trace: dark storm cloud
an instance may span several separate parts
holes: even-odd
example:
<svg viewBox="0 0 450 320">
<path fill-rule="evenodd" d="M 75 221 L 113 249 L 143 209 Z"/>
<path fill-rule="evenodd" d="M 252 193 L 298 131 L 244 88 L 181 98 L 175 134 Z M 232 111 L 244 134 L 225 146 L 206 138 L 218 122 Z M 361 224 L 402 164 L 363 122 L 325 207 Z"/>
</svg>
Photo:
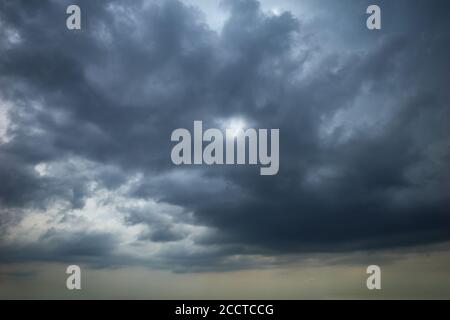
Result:
<svg viewBox="0 0 450 320">
<path fill-rule="evenodd" d="M 80 259 L 91 262 L 95 264 L 101 264 L 103 259 L 109 261 L 108 256 L 110 256 L 118 241 L 110 234 L 77 232 L 66 234 L 52 230 L 46 233 L 34 244 L 21 247 L 17 247 L 13 248 L 0 246 L 3 253 L 0 258 L 0 262 L 21 261 L 80 261 Z"/>
<path fill-rule="evenodd" d="M 143 235 L 138 239 L 143 240 L 150 240 L 154 242 L 168 242 L 180 240 L 184 238 L 184 235 L 171 229 L 169 226 L 158 226 L 158 229 L 146 235 Z"/>
<path fill-rule="evenodd" d="M 132 199 L 154 199 L 179 206 L 192 214 L 186 221 L 211 228 L 214 232 L 193 238 L 196 244 L 215 249 L 202 255 L 190 254 L 171 246 L 160 253 L 161 265 L 168 264 L 175 268 L 195 264 L 211 266 L 232 254 L 269 254 L 376 249 L 447 241 L 450 237 L 448 209 L 450 204 L 449 139 L 449 49 L 448 6 L 444 1 L 425 2 L 379 1 L 383 11 L 383 30 L 372 34 L 365 27 L 365 3 L 352 1 L 323 3 L 337 18 L 312 27 L 287 11 L 279 16 L 264 13 L 259 3 L 251 0 L 224 1 L 223 9 L 230 12 L 221 32 L 212 31 L 203 19 L 201 10 L 175 1 L 148 2 L 102 1 L 81 1 L 83 24 L 82 31 L 68 31 L 65 27 L 65 2 L 3 1 L 0 5 L 1 36 L 0 49 L 0 98 L 13 104 L 14 108 L 9 111 L 11 141 L 0 146 L 0 204 L 8 209 L 49 206 L 49 199 L 66 198 L 77 208 L 82 208 L 90 192 L 89 183 L 93 181 L 115 191 L 133 174 L 142 173 L 144 178 L 127 194 Z M 175 168 L 170 161 L 170 132 L 179 127 L 191 128 L 193 120 L 203 120 L 206 127 L 216 127 L 216 120 L 242 116 L 258 128 L 280 128 L 280 172 L 277 176 L 261 177 L 253 167 Z M 99 240 L 91 239 L 81 243 L 76 235 L 61 241 L 52 236 L 41 240 L 40 249 L 31 248 L 23 258 L 78 256 L 111 255 L 118 241 L 112 234 Z M 144 224 L 151 228 L 137 240 L 171 244 L 187 237 L 184 232 L 146 212 L 130 210 L 124 214 L 127 225 Z M 61 169 L 55 177 L 40 176 L 33 167 L 42 162 L 63 162 L 69 159 L 86 159 L 97 166 L 85 173 Z M 321 34 L 335 29 L 347 51 L 322 41 Z M 13 45 L 8 42 L 6 31 L 19 33 L 21 40 Z M 45 247 L 53 253 L 42 254 Z"/>
</svg>

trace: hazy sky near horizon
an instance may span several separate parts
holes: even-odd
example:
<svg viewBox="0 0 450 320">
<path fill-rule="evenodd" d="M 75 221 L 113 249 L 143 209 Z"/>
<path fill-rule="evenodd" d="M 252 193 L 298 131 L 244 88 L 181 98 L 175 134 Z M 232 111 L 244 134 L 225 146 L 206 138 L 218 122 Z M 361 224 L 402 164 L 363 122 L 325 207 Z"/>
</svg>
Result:
<svg viewBox="0 0 450 320">
<path fill-rule="evenodd" d="M 81 290 L 67 290 L 65 286 L 67 264 L 43 262 L 5 264 L 0 266 L 0 299 L 175 299 L 406 299 L 448 299 L 450 295 L 450 279 L 448 275 L 448 267 L 450 263 L 450 252 L 447 246 L 421 248 L 419 252 L 363 253 L 353 253 L 340 255 L 341 261 L 329 255 L 301 257 L 295 262 L 274 267 L 261 266 L 257 268 L 224 272 L 214 272 L 176 273 L 166 270 L 157 270 L 141 266 L 128 266 L 101 268 L 94 268 L 88 265 L 81 265 Z M 381 290 L 366 290 L 366 266 L 373 263 L 377 263 L 382 267 Z"/>
<path fill-rule="evenodd" d="M 16 296 L 22 288 L 36 298 L 41 292 L 36 288 L 49 280 L 48 297 L 58 296 L 60 290 L 50 275 L 68 264 L 82 264 L 100 284 L 130 276 L 136 285 L 135 297 L 158 297 L 142 289 L 137 276 L 156 278 L 167 299 L 181 288 L 173 282 L 179 278 L 185 289 L 199 299 L 211 289 L 218 298 L 240 290 L 242 276 L 257 284 L 258 279 L 270 289 L 267 297 L 340 297 L 366 297 L 359 286 L 365 277 L 364 263 L 385 264 L 399 284 L 419 280 L 415 288 L 426 296 L 450 295 L 448 288 L 450 225 L 450 61 L 449 1 L 222 0 L 76 1 L 82 11 L 82 30 L 67 30 L 65 8 L 74 1 L 0 1 L 0 297 Z M 170 160 L 171 132 L 178 127 L 192 130 L 193 120 L 202 120 L 205 127 L 214 127 L 237 119 L 254 128 L 280 128 L 280 171 L 275 176 L 260 176 L 258 166 L 174 166 Z M 366 29 L 366 6 L 376 2 L 382 9 L 382 29 L 374 32 Z M 390 286 L 388 297 L 414 296 L 401 286 L 397 290 Z M 329 287 L 353 276 L 343 291 Z M 107 289 L 91 292 L 91 297 L 107 296 Z M 291 285 L 315 279 L 298 290 Z M 421 281 L 416 278 L 426 270 L 432 272 Z M 218 278 L 218 289 L 208 287 Z M 256 286 L 245 295 L 258 294 Z M 417 265 L 405 273 L 408 263 Z"/>
</svg>

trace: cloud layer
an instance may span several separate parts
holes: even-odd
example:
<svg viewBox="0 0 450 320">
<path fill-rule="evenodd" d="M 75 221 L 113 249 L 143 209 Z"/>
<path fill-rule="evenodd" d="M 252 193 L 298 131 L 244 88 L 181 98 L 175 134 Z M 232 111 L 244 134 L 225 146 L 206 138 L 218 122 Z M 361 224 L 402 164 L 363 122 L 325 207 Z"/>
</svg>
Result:
<svg viewBox="0 0 450 320">
<path fill-rule="evenodd" d="M 209 12 L 202 6 L 171 0 L 167 1 L 82 1 L 82 31 L 72 31 L 65 29 L 65 1 L 1 1 L 0 7 L 0 197 L 1 261 L 79 261 L 102 265 L 133 263 L 176 270 L 245 268 L 250 265 L 280 263 L 269 258 L 307 253 L 386 249 L 450 241 L 450 125 L 449 7 L 446 2 L 379 1 L 383 11 L 383 30 L 375 32 L 365 29 L 365 2 L 304 1 L 308 13 L 289 5 L 289 11 L 271 8 L 268 1 L 227 0 L 219 7 L 226 17 L 220 28 L 208 25 Z M 202 120 L 205 126 L 216 127 L 232 118 L 243 118 L 255 128 L 280 128 L 280 174 L 262 177 L 253 166 L 208 166 L 175 167 L 170 160 L 170 133 L 177 128 L 191 128 L 194 120 Z"/>
</svg>

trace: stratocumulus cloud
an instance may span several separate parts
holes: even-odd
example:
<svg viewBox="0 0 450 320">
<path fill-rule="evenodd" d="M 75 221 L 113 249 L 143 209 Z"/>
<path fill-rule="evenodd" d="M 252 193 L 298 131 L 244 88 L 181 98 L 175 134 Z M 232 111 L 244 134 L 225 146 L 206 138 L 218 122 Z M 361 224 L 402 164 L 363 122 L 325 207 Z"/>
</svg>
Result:
<svg viewBox="0 0 450 320">
<path fill-rule="evenodd" d="M 366 2 L 304 1 L 310 15 L 293 7 L 286 11 L 273 10 L 255 0 L 226 0 L 217 10 L 224 15 L 212 22 L 208 11 L 192 2 L 169 1 L 78 1 L 83 13 L 83 29 L 73 32 L 65 27 L 67 1 L 1 1 L 0 8 L 0 261 L 65 261 L 73 259 L 100 265 L 141 264 L 175 270 L 246 268 L 261 257 L 293 254 L 385 249 L 450 241 L 449 101 L 450 51 L 449 5 L 443 0 L 427 6 L 424 1 L 378 1 L 384 9 L 383 32 L 371 33 L 364 27 Z M 170 159 L 172 130 L 190 126 L 198 118 L 216 128 L 235 118 L 243 118 L 253 128 L 280 128 L 280 169 L 277 175 L 261 177 L 253 166 L 218 166 L 176 167 Z M 324 15 L 318 6 L 326 6 L 331 16 Z"/>
</svg>

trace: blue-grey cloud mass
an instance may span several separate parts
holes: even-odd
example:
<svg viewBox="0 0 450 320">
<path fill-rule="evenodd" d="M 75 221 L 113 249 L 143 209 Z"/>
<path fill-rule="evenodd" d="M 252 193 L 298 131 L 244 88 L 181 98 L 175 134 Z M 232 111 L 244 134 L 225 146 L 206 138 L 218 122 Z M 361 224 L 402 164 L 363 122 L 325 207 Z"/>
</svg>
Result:
<svg viewBox="0 0 450 320">
<path fill-rule="evenodd" d="M 78 261 L 101 265 L 135 264 L 174 270 L 224 270 L 249 267 L 257 256 L 281 257 L 309 253 L 334 253 L 410 247 L 450 241 L 450 90 L 450 7 L 447 1 L 376 1 L 382 9 L 382 30 L 370 31 L 366 27 L 368 1 L 281 1 L 276 9 L 270 1 L 225 0 L 212 12 L 209 4 L 174 0 L 160 1 L 77 1 L 82 11 L 82 30 L 67 30 L 65 10 L 70 1 L 0 1 L 0 263 L 32 261 Z M 174 166 L 170 160 L 170 133 L 177 128 L 192 128 L 193 120 L 201 120 L 209 128 L 238 117 L 256 128 L 280 128 L 280 171 L 275 176 L 260 176 L 256 166 Z"/>
</svg>

